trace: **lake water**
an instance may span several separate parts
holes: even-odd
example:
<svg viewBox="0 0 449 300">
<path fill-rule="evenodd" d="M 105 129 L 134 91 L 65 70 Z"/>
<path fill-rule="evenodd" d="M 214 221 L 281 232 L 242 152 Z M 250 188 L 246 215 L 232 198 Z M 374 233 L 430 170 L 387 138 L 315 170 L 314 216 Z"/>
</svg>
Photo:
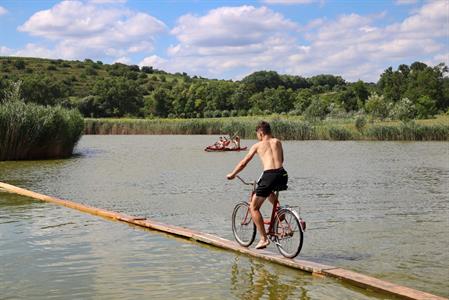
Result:
<svg viewBox="0 0 449 300">
<path fill-rule="evenodd" d="M 322 278 L 260 260 L 117 222 L 113 222 L 66 208 L 0 192 L 0 298 L 71 299 L 134 298 L 138 296 L 154 299 L 169 299 L 177 297 L 188 299 L 382 299 L 388 296 L 359 289 L 330 278 Z M 304 245 L 299 258 L 342 267 L 449 298 L 449 251 L 449 142 L 347 142 L 317 141 L 284 141 L 285 166 L 289 174 L 289 189 L 280 195 L 281 203 L 301 206 L 301 216 L 308 222 Z M 247 197 L 250 190 L 238 181 L 227 181 L 225 177 L 246 153 L 206 153 L 202 149 L 213 142 L 214 136 L 84 136 L 77 147 L 73 158 L 64 160 L 0 162 L 0 180 L 35 191 L 114 211 L 140 216 L 233 239 L 230 219 L 233 206 Z M 256 157 L 240 175 L 249 180 L 257 179 L 262 169 Z M 242 145 L 252 145 L 255 140 L 243 140 Z M 264 211 L 270 210 L 267 202 Z M 277 251 L 272 244 L 269 249 Z"/>
</svg>

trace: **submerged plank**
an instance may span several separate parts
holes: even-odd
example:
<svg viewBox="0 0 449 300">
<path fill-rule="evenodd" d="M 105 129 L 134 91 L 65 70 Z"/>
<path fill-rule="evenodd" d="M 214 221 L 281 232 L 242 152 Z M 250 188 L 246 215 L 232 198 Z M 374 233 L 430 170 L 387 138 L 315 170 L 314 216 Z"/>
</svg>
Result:
<svg viewBox="0 0 449 300">
<path fill-rule="evenodd" d="M 431 294 L 395 284 L 382 280 L 352 271 L 339 268 L 335 268 L 337 269 L 324 270 L 324 274 L 330 276 L 334 277 L 339 278 L 345 281 L 364 288 L 368 288 L 373 290 L 380 291 L 398 296 L 405 299 L 433 300 L 443 300 L 447 298 L 441 297 Z"/>
<path fill-rule="evenodd" d="M 354 285 L 365 288 L 383 292 L 398 297 L 406 299 L 429 300 L 441 300 L 448 299 L 381 280 L 355 272 L 336 267 L 298 259 L 288 259 L 278 254 L 264 250 L 259 250 L 243 247 L 237 243 L 211 234 L 201 232 L 178 226 L 169 225 L 155 221 L 142 217 L 132 216 L 120 213 L 105 210 L 71 201 L 45 195 L 41 194 L 8 184 L 0 182 L 0 189 L 12 193 L 64 206 L 84 212 L 103 217 L 136 225 L 142 227 L 171 234 L 224 249 L 255 257 L 300 270 L 314 274 L 324 275 L 341 279 Z"/>
</svg>

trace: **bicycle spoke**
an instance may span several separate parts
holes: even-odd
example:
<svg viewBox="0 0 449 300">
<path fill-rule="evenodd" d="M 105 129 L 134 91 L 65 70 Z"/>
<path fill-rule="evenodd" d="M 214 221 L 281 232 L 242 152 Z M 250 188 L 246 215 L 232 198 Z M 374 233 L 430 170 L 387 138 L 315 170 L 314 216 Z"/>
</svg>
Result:
<svg viewBox="0 0 449 300">
<path fill-rule="evenodd" d="M 232 227 L 234 236 L 239 244 L 246 247 L 250 245 L 254 240 L 256 231 L 255 226 L 249 213 L 249 208 L 248 203 L 243 202 L 238 204 L 237 204 L 234 210 L 232 218 Z"/>
<path fill-rule="evenodd" d="M 289 210 L 283 210 L 278 216 L 277 221 L 275 225 L 275 231 L 277 242 L 276 244 L 280 252 L 285 256 L 291 258 L 297 255 L 301 249 L 303 236 L 302 231 L 301 231 L 298 218 Z"/>
</svg>

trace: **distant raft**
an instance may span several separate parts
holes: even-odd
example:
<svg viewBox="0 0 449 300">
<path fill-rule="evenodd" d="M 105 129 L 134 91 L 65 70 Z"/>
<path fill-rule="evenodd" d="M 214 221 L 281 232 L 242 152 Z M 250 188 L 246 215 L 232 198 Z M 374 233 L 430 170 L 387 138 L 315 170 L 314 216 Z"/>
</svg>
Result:
<svg viewBox="0 0 449 300">
<path fill-rule="evenodd" d="M 235 147 L 231 148 L 225 147 L 221 147 L 214 145 L 210 145 L 212 146 L 207 146 L 204 150 L 208 152 L 218 152 L 235 151 L 243 151 L 247 149 L 247 147 Z"/>
</svg>

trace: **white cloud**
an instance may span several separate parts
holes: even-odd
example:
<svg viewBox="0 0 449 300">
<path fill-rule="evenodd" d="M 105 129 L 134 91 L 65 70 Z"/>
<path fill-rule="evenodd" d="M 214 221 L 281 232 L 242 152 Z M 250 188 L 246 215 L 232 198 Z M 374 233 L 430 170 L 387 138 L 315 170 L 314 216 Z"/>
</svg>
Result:
<svg viewBox="0 0 449 300">
<path fill-rule="evenodd" d="M 448 50 L 447 52 L 435 55 L 429 63 L 430 64 L 434 64 L 432 65 L 438 64 L 443 62 L 444 63 L 448 66 L 449 66 L 449 49 L 445 49 Z"/>
<path fill-rule="evenodd" d="M 12 55 L 75 59 L 108 57 L 124 63 L 133 63 L 130 58 L 135 54 L 146 57 L 139 62 L 140 67 L 145 65 L 173 72 L 180 72 L 222 78 L 236 78 L 237 74 L 247 74 L 259 70 L 275 70 L 279 72 L 309 76 L 324 73 L 340 75 L 351 81 L 359 79 L 376 81 L 385 68 L 403 63 L 409 64 L 417 60 L 435 63 L 444 62 L 449 63 L 449 46 L 447 42 L 449 34 L 449 1 L 430 1 L 413 10 L 408 17 L 394 23 L 385 24 L 388 16 L 384 13 L 373 15 L 345 14 L 332 19 L 326 18 L 315 19 L 305 24 L 297 24 L 269 8 L 248 6 L 216 8 L 202 15 L 188 14 L 180 17 L 170 33 L 178 40 L 167 48 L 166 55 L 153 55 L 156 35 L 167 30 L 165 24 L 146 13 L 133 11 L 114 0 L 63 1 L 49 9 L 38 12 L 20 27 L 21 30 L 35 36 L 45 38 L 46 44 L 32 43 L 18 51 L 0 46 L 0 55 Z"/>
<path fill-rule="evenodd" d="M 5 14 L 8 13 L 8 9 L 7 11 L 4 7 L 0 6 L 0 16 Z"/>
<path fill-rule="evenodd" d="M 155 36 L 159 33 L 166 31 L 166 27 L 163 22 L 145 13 L 132 11 L 121 7 L 96 5 L 92 2 L 64 1 L 57 4 L 50 9 L 37 12 L 26 21 L 18 30 L 38 37 L 42 37 L 56 43 L 54 48 L 62 52 L 54 51 L 58 57 L 73 58 L 98 57 L 111 56 L 117 58 L 133 53 L 151 51 L 153 47 Z M 99 1 L 110 3 L 119 1 Z"/>
<path fill-rule="evenodd" d="M 168 61 L 156 55 L 152 55 L 143 59 L 139 64 L 139 66 L 151 66 L 155 68 L 164 68 L 166 67 L 165 63 Z"/>
<path fill-rule="evenodd" d="M 237 74 L 244 74 L 263 69 L 272 69 L 280 72 L 310 76 L 322 73 L 336 74 L 352 81 L 360 79 L 371 81 L 377 80 L 380 73 L 389 66 L 404 63 L 411 63 L 417 60 L 425 61 L 440 58 L 439 54 L 448 52 L 448 46 L 443 41 L 448 35 L 449 2 L 443 1 L 428 2 L 403 20 L 398 22 L 380 26 L 377 21 L 386 17 L 385 13 L 370 15 L 346 14 L 331 20 L 324 18 L 314 20 L 303 26 L 296 24 L 265 7 L 257 8 L 251 6 L 233 7 L 225 7 L 212 10 L 202 16 L 187 15 L 179 18 L 177 26 L 171 31 L 180 42 L 167 48 L 167 60 L 157 60 L 158 66 L 170 71 L 183 71 L 204 76 L 224 77 L 228 73 L 232 78 Z"/>
<path fill-rule="evenodd" d="M 223 7 L 212 10 L 203 16 L 185 15 L 179 18 L 177 25 L 171 32 L 178 38 L 179 43 L 168 48 L 169 60 L 164 63 L 170 71 L 186 71 L 185 68 L 190 68 L 190 72 L 199 72 L 219 76 L 221 72 L 235 68 L 244 67 L 254 68 L 261 64 L 272 64 L 272 53 L 286 52 L 285 46 L 293 42 L 290 33 L 299 31 L 299 26 L 281 15 L 265 7 L 257 8 L 250 6 L 241 6 L 239 7 Z"/>
<path fill-rule="evenodd" d="M 310 50 L 308 54 L 291 58 L 292 62 L 301 58 L 300 63 L 294 64 L 288 69 L 292 72 L 316 73 L 325 72 L 339 74 L 350 80 L 362 79 L 367 80 L 377 80 L 380 73 L 388 66 L 403 63 L 410 63 L 416 60 L 423 61 L 448 48 L 438 39 L 449 34 L 441 28 L 448 28 L 449 9 L 445 9 L 448 3 L 440 2 L 431 2 L 422 7 L 417 12 L 400 22 L 382 27 L 374 25 L 376 16 L 362 16 L 354 14 L 341 16 L 334 21 L 329 21 L 318 28 L 316 32 L 310 31 L 306 35 L 310 43 Z"/>
<path fill-rule="evenodd" d="M 14 56 L 29 57 L 50 58 L 54 58 L 58 52 L 57 50 L 48 49 L 48 48 L 31 43 L 28 43 L 24 48 L 16 51 L 15 52 L 10 54 Z M 63 55 L 58 57 L 62 58 L 68 58 Z"/>
<path fill-rule="evenodd" d="M 132 63 L 132 60 L 128 57 L 121 57 L 117 59 L 112 63 L 132 64 L 130 63 Z"/>
<path fill-rule="evenodd" d="M 11 55 L 13 52 L 13 50 L 4 46 L 0 46 L 0 56 L 4 56 Z"/>
<path fill-rule="evenodd" d="M 308 4 L 316 2 L 319 2 L 316 0 L 263 0 L 264 3 L 271 4 L 282 4 L 286 5 L 299 4 Z"/>
<path fill-rule="evenodd" d="M 246 46 L 258 43 L 264 40 L 271 34 L 279 31 L 279 29 L 287 30 L 296 29 L 296 24 L 286 19 L 280 14 L 274 12 L 266 7 L 256 8 L 252 6 L 241 6 L 239 7 L 223 7 L 209 11 L 207 15 L 200 17 L 189 15 L 185 15 L 179 18 L 177 26 L 171 31 L 182 43 L 190 45 L 209 47 L 221 47 L 226 46 L 233 47 Z"/>
</svg>

